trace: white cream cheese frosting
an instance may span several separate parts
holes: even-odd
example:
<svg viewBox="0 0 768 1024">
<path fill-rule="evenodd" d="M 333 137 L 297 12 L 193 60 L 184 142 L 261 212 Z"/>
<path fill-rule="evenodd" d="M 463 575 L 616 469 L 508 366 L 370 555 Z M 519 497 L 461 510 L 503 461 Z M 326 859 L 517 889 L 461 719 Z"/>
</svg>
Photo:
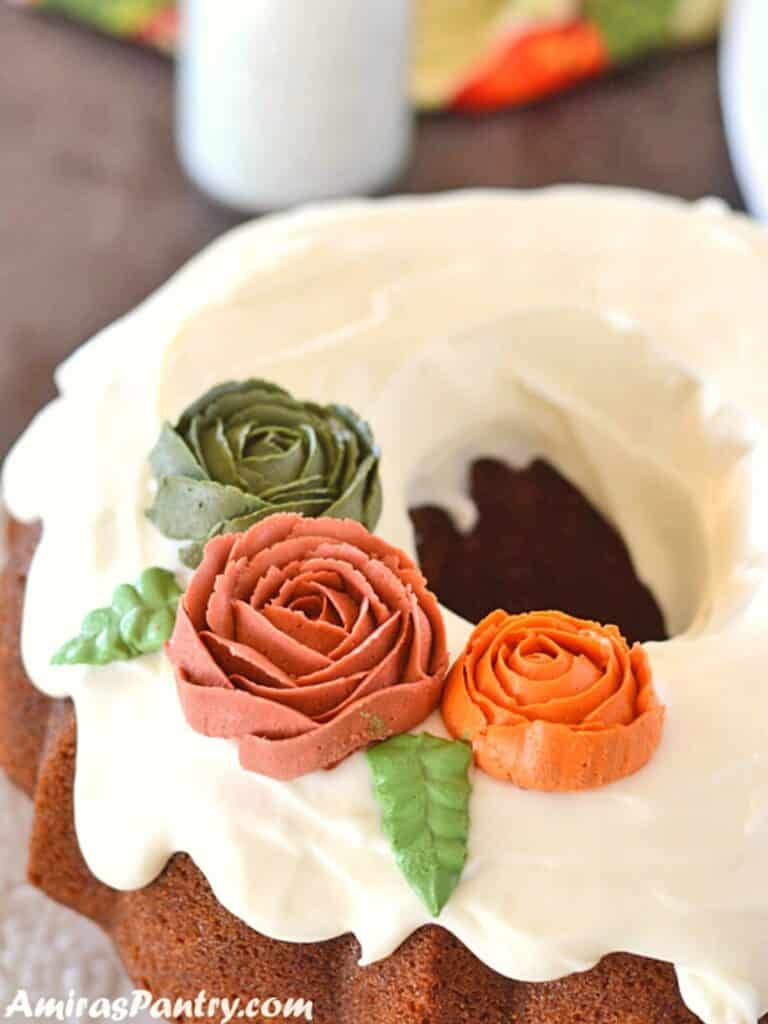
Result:
<svg viewBox="0 0 768 1024">
<path fill-rule="evenodd" d="M 578 794 L 532 794 L 474 772 L 468 867 L 438 920 L 495 970 L 521 980 L 545 980 L 586 968 L 619 949 L 675 963 L 685 1003 L 708 1024 L 752 1024 L 768 1007 L 768 751 L 768 491 L 767 234 L 714 204 L 690 205 L 640 194 L 568 187 L 535 193 L 484 193 L 320 207 L 238 228 L 206 251 L 143 305 L 80 349 L 58 372 L 59 398 L 37 417 L 6 461 L 3 489 L 12 515 L 45 523 L 28 582 L 22 644 L 28 674 L 44 693 L 74 698 L 78 723 L 75 811 L 79 843 L 94 875 L 119 890 L 147 885 L 176 851 L 189 851 L 224 906 L 258 931 L 282 940 L 311 942 L 354 931 L 366 963 L 387 955 L 430 918 L 398 871 L 381 830 L 365 758 L 358 753 L 335 770 L 281 783 L 240 770 L 235 745 L 195 734 L 183 720 L 170 665 L 162 653 L 104 667 L 51 667 L 50 656 L 79 626 L 81 617 L 149 564 L 181 571 L 177 550 L 143 515 L 153 496 L 147 456 L 163 423 L 218 381 L 262 375 L 313 401 L 346 401 L 370 420 L 383 450 L 384 511 L 377 533 L 414 552 L 408 504 L 438 500 L 466 527 L 475 515 L 466 491 L 466 466 L 480 453 L 523 465 L 535 454 L 548 458 L 620 527 L 640 576 L 654 589 L 675 640 L 646 647 L 668 718 L 661 747 L 645 770 L 602 789 Z M 472 626 L 446 611 L 452 655 L 462 648 Z M 445 734 L 437 714 L 422 727 Z"/>
</svg>

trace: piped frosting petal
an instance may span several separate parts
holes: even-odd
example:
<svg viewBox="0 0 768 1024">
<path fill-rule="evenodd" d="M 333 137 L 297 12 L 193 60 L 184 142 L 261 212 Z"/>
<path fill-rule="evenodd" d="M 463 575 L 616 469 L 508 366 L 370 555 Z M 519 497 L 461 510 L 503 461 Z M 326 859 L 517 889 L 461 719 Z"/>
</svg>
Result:
<svg viewBox="0 0 768 1024">
<path fill-rule="evenodd" d="M 478 625 L 450 673 L 441 706 L 446 727 L 456 737 L 471 741 L 476 764 L 489 774 L 528 789 L 569 791 L 594 788 L 634 773 L 649 760 L 661 740 L 665 712 L 654 691 L 647 656 L 639 644 L 630 649 L 618 629 L 555 612 L 537 612 L 517 615 L 495 610 Z"/>
<path fill-rule="evenodd" d="M 167 653 L 175 668 L 179 697 L 189 725 L 206 735 L 238 739 L 243 767 L 284 780 L 318 769 L 331 767 L 359 748 L 415 727 L 437 706 L 448 665 L 445 630 L 437 602 L 412 560 L 353 521 L 277 514 L 237 536 L 225 535 L 211 540 L 183 601 Z"/>
</svg>

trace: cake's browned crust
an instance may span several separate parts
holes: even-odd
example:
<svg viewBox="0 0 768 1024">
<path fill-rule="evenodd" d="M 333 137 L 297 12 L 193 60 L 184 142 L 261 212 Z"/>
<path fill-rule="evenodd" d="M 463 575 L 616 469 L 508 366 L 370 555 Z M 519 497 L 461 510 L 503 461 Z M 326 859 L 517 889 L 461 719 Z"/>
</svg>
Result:
<svg viewBox="0 0 768 1024">
<path fill-rule="evenodd" d="M 623 954 L 610 955 L 592 970 L 549 983 L 525 984 L 506 979 L 489 969 L 451 935 L 437 926 L 421 928 L 387 959 L 365 968 L 356 965 L 360 947 L 351 935 L 312 945 L 278 942 L 256 933 L 219 905 L 203 875 L 187 855 L 176 854 L 156 881 L 140 891 L 119 893 L 98 882 L 82 860 L 73 825 L 73 782 L 76 741 L 74 717 L 69 702 L 49 700 L 35 691 L 24 673 L 19 654 L 19 631 L 27 568 L 38 538 L 36 528 L 9 523 L 9 559 L 0 579 L 0 763 L 11 778 L 34 799 L 35 812 L 28 871 L 31 881 L 56 900 L 96 920 L 110 934 L 134 983 L 160 996 L 192 999 L 202 990 L 221 997 L 301 997 L 314 1001 L 314 1020 L 322 1024 L 608 1024 L 693 1024 L 697 1020 L 682 1004 L 671 965 Z"/>
</svg>

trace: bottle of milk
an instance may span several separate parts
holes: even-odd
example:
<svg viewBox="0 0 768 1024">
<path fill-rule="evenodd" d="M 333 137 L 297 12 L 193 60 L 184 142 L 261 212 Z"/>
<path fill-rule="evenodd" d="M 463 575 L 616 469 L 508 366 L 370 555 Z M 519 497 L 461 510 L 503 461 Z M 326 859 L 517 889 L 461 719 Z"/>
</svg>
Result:
<svg viewBox="0 0 768 1024">
<path fill-rule="evenodd" d="M 181 43 L 177 79 L 177 141 L 182 164 L 193 181 L 211 196 L 234 207 L 253 212 L 284 207 L 308 200 L 377 191 L 397 176 L 408 158 L 412 119 L 407 95 L 412 0 L 181 0 Z"/>
</svg>

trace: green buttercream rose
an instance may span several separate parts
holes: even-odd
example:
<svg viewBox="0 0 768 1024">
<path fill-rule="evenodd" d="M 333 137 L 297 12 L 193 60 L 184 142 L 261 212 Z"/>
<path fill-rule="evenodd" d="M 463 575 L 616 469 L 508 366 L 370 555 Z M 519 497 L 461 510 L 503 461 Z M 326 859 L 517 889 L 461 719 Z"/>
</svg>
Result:
<svg viewBox="0 0 768 1024">
<path fill-rule="evenodd" d="M 183 413 L 175 428 L 166 423 L 150 458 L 159 489 L 148 515 L 166 537 L 192 542 L 183 549 L 180 557 L 190 568 L 199 564 L 206 540 L 223 533 L 244 531 L 270 514 L 289 511 L 309 515 L 356 519 L 373 531 L 380 516 L 382 501 L 378 470 L 379 452 L 368 425 L 350 408 L 340 405 L 323 406 L 296 400 L 281 387 L 261 379 L 222 384 L 209 391 Z"/>
</svg>

